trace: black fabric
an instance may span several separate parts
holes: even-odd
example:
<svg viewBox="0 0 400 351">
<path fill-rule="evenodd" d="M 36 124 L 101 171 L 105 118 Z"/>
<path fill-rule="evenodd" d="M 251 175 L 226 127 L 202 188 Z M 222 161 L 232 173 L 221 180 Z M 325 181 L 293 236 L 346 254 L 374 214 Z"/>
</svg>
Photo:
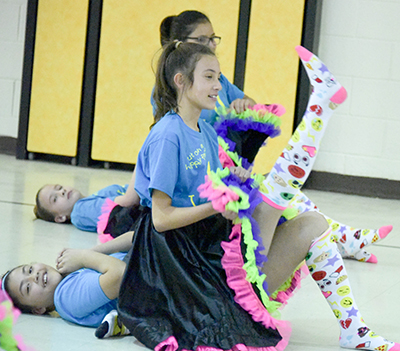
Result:
<svg viewBox="0 0 400 351">
<path fill-rule="evenodd" d="M 194 350 L 199 346 L 208 346 L 227 350 L 238 344 L 256 347 L 274 346 L 282 339 L 278 331 L 264 328 L 261 324 L 253 321 L 250 315 L 234 302 L 234 292 L 227 286 L 225 272 L 221 265 L 223 251 L 220 245 L 221 241 L 227 241 L 231 230 L 231 224 L 220 215 L 211 217 L 187 227 L 162 233 L 158 232 L 153 228 L 150 209 L 144 209 L 131 229 L 135 231 L 129 260 L 121 286 L 118 305 L 118 309 L 121 320 L 135 337 L 146 346 L 152 349 L 172 335 L 176 338 L 180 349 Z"/>
<path fill-rule="evenodd" d="M 256 156 L 260 148 L 268 137 L 265 133 L 260 132 L 256 130 L 251 129 L 244 131 L 236 131 L 230 128 L 227 128 L 227 136 L 231 141 L 235 142 L 235 152 L 243 158 L 247 159 L 249 163 L 253 163 Z"/>
<path fill-rule="evenodd" d="M 103 234 L 110 234 L 114 238 L 115 238 L 129 231 L 135 222 L 135 221 L 140 214 L 142 209 L 140 206 L 128 207 L 123 207 L 117 204 L 110 213 L 106 227 Z"/>
</svg>

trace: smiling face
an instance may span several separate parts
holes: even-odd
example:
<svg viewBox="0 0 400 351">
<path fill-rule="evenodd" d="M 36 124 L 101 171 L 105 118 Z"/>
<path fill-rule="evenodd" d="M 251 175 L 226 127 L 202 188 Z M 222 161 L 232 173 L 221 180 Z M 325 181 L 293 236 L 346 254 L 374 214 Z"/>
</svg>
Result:
<svg viewBox="0 0 400 351">
<path fill-rule="evenodd" d="M 59 184 L 48 184 L 43 187 L 40 191 L 38 197 L 40 203 L 43 208 L 54 215 L 55 221 L 60 223 L 64 222 L 69 219 L 73 208 L 75 204 L 79 199 L 83 198 L 83 196 L 78 190 L 68 186 L 63 186 Z"/>
<path fill-rule="evenodd" d="M 219 79 L 221 74 L 218 60 L 215 56 L 203 55 L 198 62 L 193 74 L 193 84 L 186 89 L 183 84 L 181 90 L 181 105 L 189 108 L 189 109 L 197 111 L 199 115 L 202 109 L 214 109 L 217 101 L 218 92 L 222 89 Z"/>
<path fill-rule="evenodd" d="M 20 266 L 11 271 L 7 279 L 7 291 L 14 301 L 17 300 L 20 304 L 30 307 L 32 312 L 36 314 L 42 314 L 46 312 L 46 310 L 54 310 L 54 293 L 56 288 L 63 278 L 60 273 L 52 267 L 41 263 L 35 263 L 33 264 Z"/>
</svg>

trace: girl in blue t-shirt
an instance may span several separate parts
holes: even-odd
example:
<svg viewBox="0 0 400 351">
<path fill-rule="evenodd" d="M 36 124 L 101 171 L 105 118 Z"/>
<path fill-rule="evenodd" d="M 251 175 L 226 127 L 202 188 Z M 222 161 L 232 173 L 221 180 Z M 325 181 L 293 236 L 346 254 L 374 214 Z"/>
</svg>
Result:
<svg viewBox="0 0 400 351">
<path fill-rule="evenodd" d="M 325 126 L 335 107 L 345 100 L 346 92 L 317 58 L 302 47 L 296 49 L 303 63 L 317 75 L 312 84 L 321 84 L 310 97 L 311 105 L 318 104 L 318 119 L 307 113 L 289 148 L 278 161 L 272 173 L 261 184 L 241 167 L 222 168 L 218 158 L 218 145 L 216 132 L 200 118 L 201 110 L 214 108 L 221 88 L 219 63 L 213 51 L 205 45 L 176 41 L 166 45 L 158 63 L 154 96 L 156 107 L 155 122 L 139 153 L 136 169 L 135 189 L 139 195 L 143 211 L 132 228 L 135 232 L 130 257 L 120 291 L 118 309 L 121 320 L 144 345 L 150 348 L 196 349 L 203 346 L 212 349 L 230 349 L 240 347 L 283 349 L 287 343 L 285 322 L 275 320 L 271 314 L 292 292 L 300 275 L 298 267 L 304 259 L 338 320 L 342 347 L 352 348 L 400 350 L 400 346 L 372 333 L 365 324 L 355 303 L 341 255 L 325 219 L 315 212 L 308 212 L 277 226 L 283 211 L 308 176 Z M 304 150 L 310 157 L 293 157 L 293 152 L 302 154 L 296 143 L 304 143 Z"/>
<path fill-rule="evenodd" d="M 72 249 L 65 249 L 61 251 L 56 260 L 57 264 L 55 268 L 42 263 L 24 264 L 14 268 L 5 274 L 1 280 L 1 289 L 7 292 L 11 298 L 15 306 L 25 313 L 31 313 L 41 315 L 55 311 L 65 320 L 84 326 L 98 327 L 106 315 L 117 307 L 117 300 L 119 288 L 126 265 L 122 260 L 127 253 L 118 251 L 129 250 L 133 233 L 129 232 L 117 239 L 105 244 L 101 244 L 90 250 Z"/>
<path fill-rule="evenodd" d="M 327 216 L 319 211 L 313 202 L 302 193 L 291 201 L 290 206 L 300 213 L 311 210 L 316 210 L 323 214 L 332 228 L 335 235 L 339 236 L 340 240 L 337 244 L 342 254 L 343 258 L 352 258 L 362 262 L 377 263 L 377 259 L 375 255 L 365 251 L 364 247 L 371 243 L 386 237 L 391 230 L 393 226 L 384 226 L 378 229 L 370 229 L 358 228 L 343 224 Z M 193 42 L 208 46 L 214 53 L 222 37 L 216 36 L 211 22 L 207 16 L 199 11 L 190 10 L 181 12 L 179 15 L 165 17 L 160 25 L 160 41 L 162 46 L 171 41 L 176 40 L 184 42 Z M 216 103 L 216 108 L 211 110 L 205 109 L 201 111 L 200 118 L 214 126 L 218 115 L 216 111 L 222 104 L 234 109 L 237 113 L 241 113 L 250 107 L 255 105 L 256 102 L 228 80 L 222 73 L 220 76 L 221 89 L 218 93 L 218 99 Z M 156 114 L 156 105 L 152 95 L 151 102 L 153 109 L 153 114 Z M 360 241 L 357 233 L 363 233 Z"/>
<path fill-rule="evenodd" d="M 71 223 L 77 228 L 84 231 L 94 232 L 98 231 L 100 234 L 99 224 L 102 214 L 110 212 L 114 206 L 119 205 L 123 207 L 133 207 L 139 205 L 139 198 L 133 187 L 135 173 L 134 171 L 130 182 L 131 186 L 114 184 L 106 187 L 89 196 L 83 196 L 79 190 L 72 187 L 59 184 L 47 184 L 40 188 L 36 196 L 36 204 L 34 208 L 34 213 L 37 218 L 56 223 Z M 104 242 L 107 238 L 100 236 L 101 241 Z"/>
<path fill-rule="evenodd" d="M 193 11 L 185 11 L 176 16 L 169 16 L 164 19 L 160 26 L 160 40 L 162 46 L 174 40 L 197 43 L 208 46 L 211 50 L 215 52 L 217 46 L 221 40 L 221 37 L 215 35 L 212 25 L 208 17 L 201 12 L 192 10 Z M 216 108 L 222 104 L 235 109 L 238 113 L 242 112 L 247 108 L 256 104 L 256 102 L 233 84 L 221 73 L 219 79 L 222 87 L 218 93 L 218 99 L 216 103 Z M 205 109 L 201 111 L 200 118 L 208 122 L 212 125 L 215 123 L 217 116 L 215 109 Z M 152 95 L 151 102 L 153 109 L 153 113 L 155 116 L 156 108 L 154 99 Z"/>
</svg>

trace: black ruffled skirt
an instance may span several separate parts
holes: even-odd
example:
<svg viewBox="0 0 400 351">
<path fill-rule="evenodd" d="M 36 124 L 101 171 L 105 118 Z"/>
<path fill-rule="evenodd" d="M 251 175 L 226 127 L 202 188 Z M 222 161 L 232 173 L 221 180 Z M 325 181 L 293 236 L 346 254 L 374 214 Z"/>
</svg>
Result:
<svg viewBox="0 0 400 351">
<path fill-rule="evenodd" d="M 164 349 L 168 350 L 235 349 L 246 349 L 259 348 L 273 351 L 282 338 L 277 329 L 267 327 L 253 320 L 251 315 L 235 302 L 235 292 L 228 287 L 226 274 L 221 263 L 224 252 L 221 246 L 222 241 L 228 241 L 233 225 L 220 215 L 213 216 L 187 227 L 161 233 L 157 232 L 152 224 L 151 210 L 145 207 L 136 219 L 131 229 L 135 231 L 132 247 L 128 255 L 127 267 L 121 286 L 118 307 L 121 320 L 136 338 L 149 348 L 157 350 Z"/>
</svg>

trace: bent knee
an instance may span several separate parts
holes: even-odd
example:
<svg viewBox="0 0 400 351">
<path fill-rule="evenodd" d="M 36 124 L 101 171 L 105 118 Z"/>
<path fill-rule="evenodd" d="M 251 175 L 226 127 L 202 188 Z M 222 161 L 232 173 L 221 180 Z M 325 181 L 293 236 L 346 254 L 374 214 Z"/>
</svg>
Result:
<svg viewBox="0 0 400 351">
<path fill-rule="evenodd" d="M 306 226 L 310 228 L 310 236 L 314 239 L 319 236 L 326 231 L 329 227 L 329 225 L 327 221 L 324 216 L 317 212 L 313 211 L 309 211 L 299 215 L 297 218 L 298 218 L 306 223 L 303 224 L 308 225 Z"/>
</svg>

